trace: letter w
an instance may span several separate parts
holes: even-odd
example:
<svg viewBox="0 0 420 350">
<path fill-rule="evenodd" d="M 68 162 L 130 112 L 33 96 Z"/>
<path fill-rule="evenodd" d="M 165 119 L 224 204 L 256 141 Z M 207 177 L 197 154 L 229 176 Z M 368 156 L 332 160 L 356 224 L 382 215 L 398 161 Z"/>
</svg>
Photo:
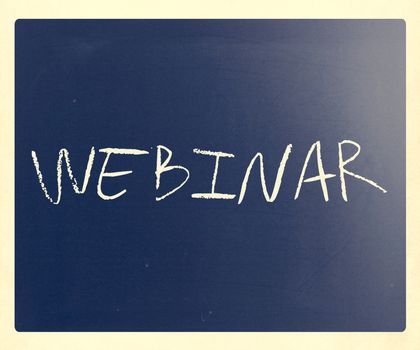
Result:
<svg viewBox="0 0 420 350">
<path fill-rule="evenodd" d="M 83 185 L 81 190 L 79 189 L 77 181 L 72 172 L 68 150 L 64 148 L 60 150 L 57 163 L 57 198 L 55 202 L 49 194 L 43 180 L 43 176 L 40 167 L 36 152 L 32 151 L 31 153 L 37 176 L 42 190 L 49 201 L 54 204 L 59 204 L 61 197 L 62 188 L 61 184 L 62 172 L 62 164 L 63 156 L 65 160 L 67 172 L 70 179 L 75 193 L 78 194 L 83 194 L 86 190 L 89 180 L 91 171 L 93 164 L 95 153 L 94 147 L 92 147 L 90 153 L 87 164 Z"/>
</svg>

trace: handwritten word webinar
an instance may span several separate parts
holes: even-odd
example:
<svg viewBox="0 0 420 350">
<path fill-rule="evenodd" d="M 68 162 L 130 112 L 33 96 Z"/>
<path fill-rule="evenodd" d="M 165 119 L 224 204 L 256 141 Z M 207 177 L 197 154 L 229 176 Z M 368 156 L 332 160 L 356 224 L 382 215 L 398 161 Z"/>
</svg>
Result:
<svg viewBox="0 0 420 350">
<path fill-rule="evenodd" d="M 341 187 L 341 193 L 344 201 L 348 201 L 346 181 L 346 175 L 355 178 L 368 184 L 374 189 L 384 193 L 388 191 L 374 181 L 363 176 L 350 169 L 350 164 L 360 155 L 361 147 L 357 142 L 350 140 L 344 140 L 338 143 L 338 174 L 326 173 L 324 169 L 321 153 L 321 142 L 317 141 L 311 145 L 304 160 L 294 196 L 295 201 L 299 198 L 304 184 L 319 182 L 324 201 L 329 201 L 328 186 L 327 181 L 338 175 Z M 293 148 L 292 144 L 288 144 L 285 148 L 277 170 L 277 173 L 271 193 L 267 186 L 264 168 L 264 158 L 262 153 L 258 152 L 251 158 L 248 166 L 244 172 L 239 194 L 217 192 L 216 187 L 221 158 L 235 158 L 234 154 L 220 151 L 204 150 L 196 148 L 192 150 L 194 155 L 214 158 L 214 167 L 212 180 L 209 192 L 192 193 L 191 197 L 195 199 L 218 200 L 237 200 L 237 204 L 241 204 L 244 200 L 246 194 L 248 181 L 251 176 L 259 176 L 264 197 L 267 202 L 274 202 L 278 196 L 281 186 L 284 172 Z M 59 205 L 62 195 L 63 157 L 69 179 L 76 194 L 85 194 L 91 176 L 91 172 L 95 158 L 96 152 L 95 148 L 91 147 L 86 166 L 83 183 L 80 188 L 72 169 L 69 152 L 66 148 L 62 148 L 59 152 L 56 171 L 57 179 L 57 196 L 53 199 L 46 185 L 36 150 L 31 151 L 32 159 L 40 186 L 46 198 L 52 203 Z M 125 170 L 113 172 L 107 171 L 107 167 L 112 157 L 131 156 L 151 156 L 147 150 L 124 148 L 103 148 L 98 151 L 106 155 L 97 181 L 97 194 L 101 199 L 109 201 L 123 197 L 127 190 L 126 188 L 116 193 L 105 193 L 102 187 L 103 181 L 123 181 L 123 179 L 115 179 L 131 174 L 133 170 Z M 173 195 L 187 183 L 190 177 L 190 171 L 184 166 L 171 162 L 173 151 L 164 145 L 157 145 L 156 151 L 155 186 L 158 194 L 161 182 L 165 176 L 171 176 L 171 172 L 182 172 L 184 176 L 179 184 L 164 194 L 156 197 L 156 201 L 161 201 Z M 306 169 L 312 157 L 317 166 L 317 176 L 306 177 Z M 351 157 L 343 159 L 343 146 L 352 147 L 355 151 Z"/>
</svg>

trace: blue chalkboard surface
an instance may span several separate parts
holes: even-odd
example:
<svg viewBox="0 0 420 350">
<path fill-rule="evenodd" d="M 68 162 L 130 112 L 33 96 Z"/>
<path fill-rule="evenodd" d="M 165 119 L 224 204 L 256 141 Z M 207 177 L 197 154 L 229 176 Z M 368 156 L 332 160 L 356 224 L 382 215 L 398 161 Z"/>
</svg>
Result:
<svg viewBox="0 0 420 350">
<path fill-rule="evenodd" d="M 405 327 L 405 23 L 399 20 L 18 20 L 15 26 L 15 326 L 18 331 L 402 331 Z"/>
</svg>

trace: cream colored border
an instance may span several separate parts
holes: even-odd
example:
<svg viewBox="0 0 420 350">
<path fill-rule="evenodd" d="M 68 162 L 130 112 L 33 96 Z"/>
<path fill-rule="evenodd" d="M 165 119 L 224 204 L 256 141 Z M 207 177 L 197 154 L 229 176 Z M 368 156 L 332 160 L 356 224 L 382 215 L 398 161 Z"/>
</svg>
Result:
<svg viewBox="0 0 420 350">
<path fill-rule="evenodd" d="M 253 1 L 211 0 L 201 1 L 170 0 L 166 1 L 152 0 L 119 0 L 114 2 L 103 0 L 72 0 L 67 2 L 48 0 L 0 0 L 0 204 L 0 349 L 10 350 L 31 349 L 37 350 L 94 349 L 184 349 L 318 349 L 322 350 L 337 349 L 410 349 L 420 350 L 420 258 L 419 219 L 420 205 L 414 199 L 420 198 L 418 177 L 420 163 L 420 120 L 420 2 L 404 0 L 394 1 L 363 0 L 329 1 L 324 0 L 288 1 Z M 14 327 L 14 143 L 14 24 L 16 18 L 404 18 L 407 25 L 407 218 L 407 330 L 401 333 L 161 333 L 17 333 Z"/>
</svg>

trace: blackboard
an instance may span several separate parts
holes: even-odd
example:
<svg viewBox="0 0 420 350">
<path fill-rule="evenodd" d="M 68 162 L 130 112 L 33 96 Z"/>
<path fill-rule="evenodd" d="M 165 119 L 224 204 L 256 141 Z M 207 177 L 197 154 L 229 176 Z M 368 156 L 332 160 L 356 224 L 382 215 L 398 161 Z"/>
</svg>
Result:
<svg viewBox="0 0 420 350">
<path fill-rule="evenodd" d="M 15 326 L 17 331 L 402 331 L 405 327 L 405 23 L 399 20 L 17 20 L 15 29 Z"/>
</svg>

